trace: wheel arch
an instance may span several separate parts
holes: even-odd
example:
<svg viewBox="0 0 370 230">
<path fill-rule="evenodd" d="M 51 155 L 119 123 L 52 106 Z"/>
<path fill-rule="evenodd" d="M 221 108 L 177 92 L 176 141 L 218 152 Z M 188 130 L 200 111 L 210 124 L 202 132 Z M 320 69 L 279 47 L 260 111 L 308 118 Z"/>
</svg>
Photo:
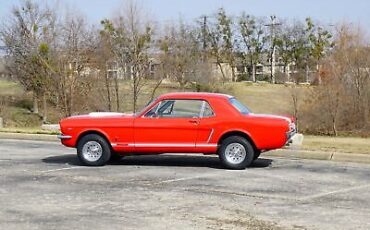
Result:
<svg viewBox="0 0 370 230">
<path fill-rule="evenodd" d="M 248 133 L 240 130 L 231 130 L 222 134 L 218 141 L 218 146 L 221 146 L 222 141 L 231 136 L 240 136 L 246 139 L 252 146 L 255 151 L 260 151 L 257 147 L 255 143 L 251 137 Z"/>
<path fill-rule="evenodd" d="M 107 142 L 111 149 L 112 151 L 112 147 L 110 142 L 107 136 L 104 132 L 97 130 L 84 130 L 86 131 L 82 131 L 78 136 L 76 142 L 76 146 L 77 146 L 80 140 L 85 136 L 91 134 L 95 134 L 100 136 L 105 139 L 106 143 Z"/>
</svg>

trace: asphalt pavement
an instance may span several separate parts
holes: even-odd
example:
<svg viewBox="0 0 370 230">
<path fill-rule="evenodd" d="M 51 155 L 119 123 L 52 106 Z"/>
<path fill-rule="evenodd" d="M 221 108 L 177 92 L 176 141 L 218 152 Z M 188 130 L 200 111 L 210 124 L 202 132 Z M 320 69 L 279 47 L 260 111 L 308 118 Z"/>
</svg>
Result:
<svg viewBox="0 0 370 230">
<path fill-rule="evenodd" d="M 103 167 L 84 167 L 79 164 L 74 149 L 68 149 L 55 142 L 0 139 L 0 229 L 370 229 L 370 165 L 364 164 L 286 158 L 263 155 L 247 170 L 235 171 L 223 169 L 217 157 L 198 155 L 129 156 Z"/>
</svg>

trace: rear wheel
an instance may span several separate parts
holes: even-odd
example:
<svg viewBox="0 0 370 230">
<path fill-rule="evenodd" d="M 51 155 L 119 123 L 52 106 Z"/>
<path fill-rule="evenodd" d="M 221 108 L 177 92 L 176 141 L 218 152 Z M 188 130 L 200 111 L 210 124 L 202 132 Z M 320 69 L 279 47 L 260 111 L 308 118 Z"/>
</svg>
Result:
<svg viewBox="0 0 370 230">
<path fill-rule="evenodd" d="M 244 169 L 249 166 L 252 162 L 254 158 L 254 151 L 253 147 L 245 138 L 238 136 L 231 136 L 222 141 L 221 146 L 218 152 L 220 159 L 222 163 L 226 168 L 233 169 Z"/>
<path fill-rule="evenodd" d="M 88 134 L 80 139 L 77 145 L 77 154 L 79 159 L 82 164 L 89 166 L 102 166 L 106 164 L 107 162 L 111 157 L 111 149 L 108 143 L 104 138 L 99 135 L 95 134 Z"/>
</svg>

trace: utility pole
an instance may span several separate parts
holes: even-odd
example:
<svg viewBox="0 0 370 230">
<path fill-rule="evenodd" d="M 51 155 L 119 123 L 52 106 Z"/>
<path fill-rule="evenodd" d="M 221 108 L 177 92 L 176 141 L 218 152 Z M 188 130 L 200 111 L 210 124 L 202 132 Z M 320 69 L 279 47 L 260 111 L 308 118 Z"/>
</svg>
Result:
<svg viewBox="0 0 370 230">
<path fill-rule="evenodd" d="M 203 55 L 202 53 L 203 61 L 207 60 L 206 59 L 207 43 L 207 16 L 203 16 L 202 29 L 202 41 L 203 45 L 202 43 Z"/>
<path fill-rule="evenodd" d="M 202 28 L 203 44 L 203 50 L 206 50 L 207 46 L 206 38 L 207 36 L 206 37 L 207 31 L 207 16 L 203 16 L 203 24 Z"/>
<path fill-rule="evenodd" d="M 276 53 L 275 40 L 275 27 L 281 25 L 281 23 L 276 23 L 276 16 L 271 16 L 270 19 L 271 19 L 271 23 L 264 26 L 270 27 L 271 45 L 271 83 L 274 84 L 275 84 L 276 81 L 275 74 L 276 56 L 275 58 Z"/>
</svg>

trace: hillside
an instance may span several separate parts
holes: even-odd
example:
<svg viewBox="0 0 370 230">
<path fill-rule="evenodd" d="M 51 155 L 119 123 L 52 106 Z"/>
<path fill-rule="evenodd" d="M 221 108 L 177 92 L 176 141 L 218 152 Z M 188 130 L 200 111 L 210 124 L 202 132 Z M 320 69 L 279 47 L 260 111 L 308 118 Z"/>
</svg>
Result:
<svg viewBox="0 0 370 230">
<path fill-rule="evenodd" d="M 292 114 L 293 109 L 292 104 L 292 95 L 291 88 L 283 85 L 259 84 L 254 84 L 243 82 L 239 82 L 237 83 L 228 83 L 221 87 L 219 86 L 221 92 L 230 94 L 235 96 L 246 105 L 255 113 L 289 114 Z M 2 106 L 1 113 L 7 127 L 20 127 L 24 126 L 31 127 L 38 126 L 40 121 L 39 117 L 32 114 L 30 110 L 32 103 L 30 94 L 23 91 L 18 83 L 4 80 L 0 80 L 0 105 Z M 129 86 L 123 82 L 121 86 L 121 92 L 127 92 L 122 96 L 127 100 L 122 100 L 122 105 L 125 112 L 129 111 L 131 107 L 130 97 L 127 93 L 129 91 Z M 157 95 L 168 92 L 179 91 L 175 84 L 163 84 L 156 92 Z M 54 123 L 58 121 L 59 114 L 56 110 L 49 106 L 49 112 L 50 122 Z M 149 92 L 144 91 L 139 99 L 139 108 L 146 104 L 149 99 Z M 299 91 L 303 94 L 309 88 L 300 86 Z M 187 91 L 191 91 L 191 89 L 186 89 Z"/>
</svg>

